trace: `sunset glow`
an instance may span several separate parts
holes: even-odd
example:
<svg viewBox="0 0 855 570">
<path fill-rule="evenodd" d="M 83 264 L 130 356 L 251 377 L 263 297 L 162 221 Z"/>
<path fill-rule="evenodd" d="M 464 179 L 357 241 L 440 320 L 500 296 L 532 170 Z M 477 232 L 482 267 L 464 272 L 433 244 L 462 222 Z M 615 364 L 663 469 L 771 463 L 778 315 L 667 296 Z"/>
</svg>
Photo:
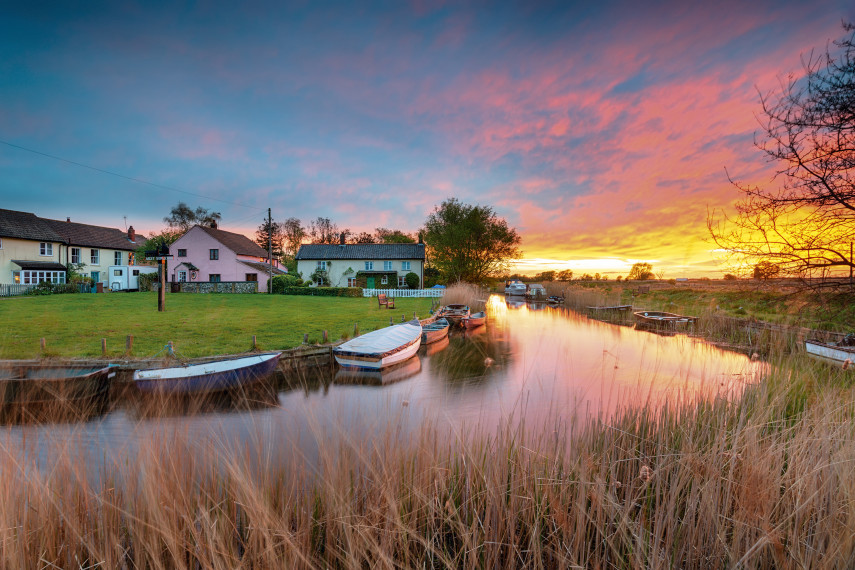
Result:
<svg viewBox="0 0 855 570">
<path fill-rule="evenodd" d="M 707 211 L 730 207 L 738 196 L 724 169 L 746 183 L 768 184 L 775 170 L 753 146 L 760 92 L 774 90 L 788 73 L 800 73 L 800 56 L 840 36 L 842 21 L 855 21 L 854 4 L 841 0 L 816 2 L 692 3 L 585 3 L 467 5 L 413 2 L 358 9 L 353 5 L 209 4 L 173 9 L 121 2 L 52 9 L 14 8 L 0 21 L 3 103 L 0 112 L 1 207 L 120 228 L 130 223 L 143 233 L 159 231 L 170 208 L 180 201 L 222 212 L 222 228 L 252 236 L 270 207 L 275 219 L 327 217 L 356 233 L 385 226 L 415 233 L 435 206 L 448 197 L 490 206 L 520 232 L 525 256 L 512 269 L 528 274 L 550 269 L 624 276 L 635 261 L 650 262 L 667 277 L 722 275 L 706 226 Z"/>
</svg>

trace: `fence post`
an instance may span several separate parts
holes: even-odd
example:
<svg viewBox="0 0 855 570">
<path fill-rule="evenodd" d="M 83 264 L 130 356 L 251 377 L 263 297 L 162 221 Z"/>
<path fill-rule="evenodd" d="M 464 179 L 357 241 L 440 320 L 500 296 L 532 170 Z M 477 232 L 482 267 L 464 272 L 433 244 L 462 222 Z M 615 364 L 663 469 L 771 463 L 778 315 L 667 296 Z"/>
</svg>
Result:
<svg viewBox="0 0 855 570">
<path fill-rule="evenodd" d="M 257 350 L 257 340 L 256 335 L 252 335 L 252 350 Z"/>
<path fill-rule="evenodd" d="M 308 344 L 308 333 L 304 333 L 303 338 L 303 343 L 301 344 Z"/>
<path fill-rule="evenodd" d="M 46 341 L 44 337 L 40 338 L 40 349 L 42 353 L 44 353 L 46 349 Z"/>
<path fill-rule="evenodd" d="M 101 342 L 102 356 L 106 357 L 107 349 L 107 339 L 102 337 Z"/>
<path fill-rule="evenodd" d="M 126 342 L 126 351 L 129 355 L 132 351 L 133 345 L 133 335 L 127 335 Z"/>
<path fill-rule="evenodd" d="M 326 329 L 322 331 L 322 343 L 325 344 L 328 342 L 328 332 Z"/>
<path fill-rule="evenodd" d="M 354 328 L 354 335 L 352 336 L 356 337 L 359 336 L 359 328 L 358 323 L 355 323 Z"/>
</svg>

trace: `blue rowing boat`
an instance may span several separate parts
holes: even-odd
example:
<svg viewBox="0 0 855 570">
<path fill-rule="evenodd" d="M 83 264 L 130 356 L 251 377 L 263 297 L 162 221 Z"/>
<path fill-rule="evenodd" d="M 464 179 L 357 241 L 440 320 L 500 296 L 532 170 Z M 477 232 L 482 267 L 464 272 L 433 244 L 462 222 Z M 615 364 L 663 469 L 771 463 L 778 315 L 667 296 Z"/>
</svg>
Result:
<svg viewBox="0 0 855 570">
<path fill-rule="evenodd" d="M 233 358 L 192 365 L 134 371 L 133 377 L 134 383 L 140 391 L 175 394 L 198 394 L 227 391 L 247 387 L 271 374 L 277 368 L 280 352 L 275 353 Z"/>
</svg>

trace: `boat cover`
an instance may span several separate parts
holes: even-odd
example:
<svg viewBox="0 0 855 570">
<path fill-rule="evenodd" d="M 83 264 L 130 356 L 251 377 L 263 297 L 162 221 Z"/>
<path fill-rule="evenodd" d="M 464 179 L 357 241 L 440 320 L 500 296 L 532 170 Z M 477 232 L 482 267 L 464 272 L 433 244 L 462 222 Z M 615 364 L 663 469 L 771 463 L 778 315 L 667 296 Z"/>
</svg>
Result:
<svg viewBox="0 0 855 570">
<path fill-rule="evenodd" d="M 420 338 L 422 331 L 422 327 L 418 320 L 413 320 L 406 323 L 394 325 L 364 334 L 338 346 L 334 351 L 340 354 L 381 355 L 392 352 L 409 344 L 413 341 Z"/>
</svg>

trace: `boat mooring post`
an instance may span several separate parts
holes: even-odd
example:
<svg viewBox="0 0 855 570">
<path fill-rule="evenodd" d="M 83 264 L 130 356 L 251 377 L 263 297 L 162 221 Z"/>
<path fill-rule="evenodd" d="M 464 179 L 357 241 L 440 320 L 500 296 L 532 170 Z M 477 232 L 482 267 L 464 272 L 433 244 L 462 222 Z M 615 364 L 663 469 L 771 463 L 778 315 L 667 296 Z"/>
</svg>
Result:
<svg viewBox="0 0 855 570">
<path fill-rule="evenodd" d="M 101 342 L 102 356 L 106 357 L 107 351 L 107 339 L 102 337 Z"/>
<path fill-rule="evenodd" d="M 328 342 L 328 332 L 327 330 L 323 330 L 322 333 L 322 343 L 325 344 Z"/>
<path fill-rule="evenodd" d="M 133 335 L 127 335 L 126 342 L 126 353 L 129 354 L 132 352 L 133 344 Z"/>
<path fill-rule="evenodd" d="M 390 325 L 391 327 L 394 323 L 393 319 L 390 315 Z"/>
<path fill-rule="evenodd" d="M 358 323 L 355 323 L 354 328 L 354 335 L 352 336 L 356 337 L 359 336 L 359 330 Z"/>
<path fill-rule="evenodd" d="M 305 333 L 303 336 L 303 344 L 308 344 L 308 333 Z"/>
<path fill-rule="evenodd" d="M 42 353 L 44 353 L 46 349 L 46 341 L 44 337 L 40 338 L 40 349 Z"/>
<path fill-rule="evenodd" d="M 257 342 L 256 335 L 252 335 L 252 350 L 257 350 Z"/>
</svg>

